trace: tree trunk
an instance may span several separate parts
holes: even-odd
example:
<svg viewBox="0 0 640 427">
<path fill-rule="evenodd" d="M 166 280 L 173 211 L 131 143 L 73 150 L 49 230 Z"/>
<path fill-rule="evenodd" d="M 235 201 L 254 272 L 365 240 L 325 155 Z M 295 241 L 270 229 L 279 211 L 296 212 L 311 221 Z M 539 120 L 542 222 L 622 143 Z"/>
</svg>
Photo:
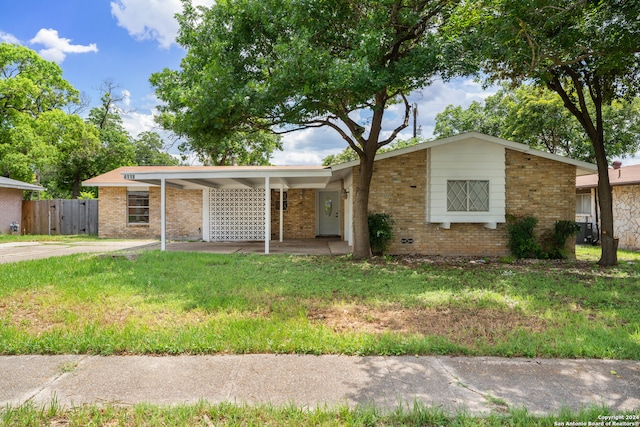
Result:
<svg viewBox="0 0 640 427">
<path fill-rule="evenodd" d="M 600 214 L 601 257 L 597 264 L 604 266 L 613 266 L 618 264 L 617 257 L 618 239 L 614 237 L 613 202 L 612 191 L 609 178 L 608 166 L 602 141 L 597 142 L 592 140 L 594 146 L 598 168 L 598 202 Z"/>
<path fill-rule="evenodd" d="M 370 259 L 371 253 L 368 225 L 368 204 L 370 188 L 372 179 L 375 156 L 375 150 L 373 154 L 364 153 L 360 158 L 359 172 L 355 190 L 354 209 L 354 236 L 353 257 L 356 259 Z"/>
<path fill-rule="evenodd" d="M 565 66 L 564 71 L 572 78 L 575 93 L 578 97 L 579 104 L 576 105 L 563 87 L 559 75 L 554 75 L 553 80 L 547 82 L 547 87 L 557 92 L 563 100 L 565 107 L 578 119 L 590 140 L 592 144 L 598 169 L 598 183 L 600 219 L 601 245 L 602 253 L 598 264 L 602 266 L 612 266 L 617 265 L 617 254 L 618 240 L 614 236 L 613 213 L 612 192 L 608 172 L 608 164 L 604 140 L 604 126 L 602 112 L 603 99 L 601 81 L 596 77 L 585 83 L 596 111 L 596 123 L 594 124 L 585 100 L 585 90 L 581 75 L 570 68 Z"/>
<path fill-rule="evenodd" d="M 79 177 L 75 177 L 72 186 L 72 193 L 71 197 L 72 199 L 76 199 L 79 197 L 81 188 L 81 181 Z"/>
</svg>

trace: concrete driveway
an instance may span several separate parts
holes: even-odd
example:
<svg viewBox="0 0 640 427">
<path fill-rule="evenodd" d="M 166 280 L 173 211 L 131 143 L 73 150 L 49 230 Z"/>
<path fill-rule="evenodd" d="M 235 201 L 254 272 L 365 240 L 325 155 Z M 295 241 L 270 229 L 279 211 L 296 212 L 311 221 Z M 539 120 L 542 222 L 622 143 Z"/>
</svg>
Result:
<svg viewBox="0 0 640 427">
<path fill-rule="evenodd" d="M 0 244 L 0 264 L 45 258 L 55 256 L 60 256 L 81 253 L 104 253 L 122 250 L 132 250 L 143 249 L 158 242 L 155 240 L 124 240 L 120 241 L 99 241 L 51 242 L 12 242 Z"/>
</svg>

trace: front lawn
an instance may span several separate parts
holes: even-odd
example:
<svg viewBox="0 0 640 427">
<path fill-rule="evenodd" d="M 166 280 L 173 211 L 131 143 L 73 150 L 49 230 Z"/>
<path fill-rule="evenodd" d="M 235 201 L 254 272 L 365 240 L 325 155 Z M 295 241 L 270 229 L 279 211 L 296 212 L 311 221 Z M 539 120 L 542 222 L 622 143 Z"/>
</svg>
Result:
<svg viewBox="0 0 640 427">
<path fill-rule="evenodd" d="M 348 258 L 210 254 L 149 251 L 134 257 L 79 255 L 0 265 L 0 354 L 52 354 L 57 353 L 130 354 L 294 353 L 375 355 L 436 354 L 588 358 L 640 359 L 640 254 L 620 251 L 620 266 L 601 270 L 595 263 L 598 254 L 589 248 L 578 248 L 579 262 L 530 261 L 505 263 L 495 260 L 412 258 L 385 258 L 355 263 Z"/>
</svg>

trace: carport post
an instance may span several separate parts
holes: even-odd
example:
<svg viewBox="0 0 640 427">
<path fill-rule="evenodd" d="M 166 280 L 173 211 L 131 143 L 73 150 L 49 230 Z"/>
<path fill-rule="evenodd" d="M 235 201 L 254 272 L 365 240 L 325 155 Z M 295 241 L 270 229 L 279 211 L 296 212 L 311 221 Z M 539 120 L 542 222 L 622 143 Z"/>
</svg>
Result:
<svg viewBox="0 0 640 427">
<path fill-rule="evenodd" d="M 271 229 L 271 211 L 270 206 L 271 202 L 270 181 L 269 176 L 265 176 L 265 254 L 269 254 L 269 245 Z"/>
<path fill-rule="evenodd" d="M 161 251 L 166 251 L 166 183 L 165 178 L 161 178 L 161 237 Z"/>
<path fill-rule="evenodd" d="M 283 241 L 283 195 L 284 189 L 283 191 L 284 186 L 282 183 L 280 186 L 280 196 L 279 217 L 279 242 L 282 243 Z"/>
</svg>

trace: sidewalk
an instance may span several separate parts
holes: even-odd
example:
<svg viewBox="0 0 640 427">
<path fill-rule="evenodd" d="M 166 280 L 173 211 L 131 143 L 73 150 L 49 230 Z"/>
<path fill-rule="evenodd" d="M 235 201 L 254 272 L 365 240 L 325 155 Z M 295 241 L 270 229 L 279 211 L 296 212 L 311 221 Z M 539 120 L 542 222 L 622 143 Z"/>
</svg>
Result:
<svg viewBox="0 0 640 427">
<path fill-rule="evenodd" d="M 304 407 L 347 405 L 351 406 L 372 404 L 382 409 L 393 409 L 401 405 L 412 405 L 416 400 L 452 412 L 463 409 L 472 414 L 485 414 L 506 409 L 526 407 L 531 413 L 540 415 L 558 412 L 564 406 L 576 411 L 589 405 L 604 405 L 615 411 L 640 411 L 640 362 L 634 361 L 475 358 L 439 356 L 369 357 L 280 355 L 168 356 L 99 356 L 65 355 L 61 356 L 0 356 L 0 407 L 16 406 L 29 402 L 47 406 L 54 399 L 62 406 L 70 407 L 86 404 L 105 404 L 130 405 L 144 402 L 155 404 L 187 404 L 205 400 L 211 403 L 229 402 L 255 404 L 294 405 Z"/>
</svg>

